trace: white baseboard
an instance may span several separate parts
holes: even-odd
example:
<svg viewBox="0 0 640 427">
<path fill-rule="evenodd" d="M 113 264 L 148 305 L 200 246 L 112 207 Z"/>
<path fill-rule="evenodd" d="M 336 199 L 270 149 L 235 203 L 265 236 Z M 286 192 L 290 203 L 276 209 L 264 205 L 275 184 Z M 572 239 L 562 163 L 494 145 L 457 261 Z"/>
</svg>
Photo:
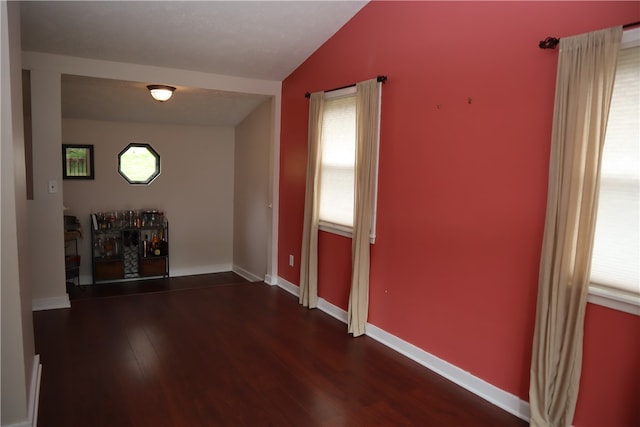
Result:
<svg viewBox="0 0 640 427">
<path fill-rule="evenodd" d="M 512 394 L 500 389 L 462 369 L 419 348 L 367 322 L 366 327 L 366 335 L 376 340 L 390 348 L 400 353 L 484 399 L 510 413 L 524 420 L 529 421 L 530 414 L 529 403 Z"/>
<path fill-rule="evenodd" d="M 348 312 L 322 298 L 318 298 L 318 308 L 327 314 L 342 322 L 346 324 L 348 323 Z"/>
<path fill-rule="evenodd" d="M 40 354 L 35 354 L 33 364 L 33 369 L 31 381 L 31 385 L 29 397 L 29 416 L 30 426 L 35 427 L 37 426 L 37 422 L 39 402 L 40 386 L 41 382 L 42 366 L 40 362 Z"/>
<path fill-rule="evenodd" d="M 2 427 L 37 427 L 37 420 L 39 400 L 42 366 L 40 363 L 40 356 L 36 354 L 33 361 L 31 381 L 29 393 L 27 420 L 21 422 L 9 424 L 3 424 Z"/>
<path fill-rule="evenodd" d="M 71 306 L 68 294 L 63 295 L 65 296 L 56 297 L 33 299 L 32 302 L 32 311 L 40 311 L 44 310 L 57 309 L 70 308 Z"/>
<path fill-rule="evenodd" d="M 236 265 L 232 265 L 232 271 L 237 274 L 249 281 L 252 282 L 261 282 L 265 280 L 265 278 L 256 275 L 243 268 Z"/>
<path fill-rule="evenodd" d="M 270 275 L 271 274 L 266 274 L 265 277 L 265 283 L 270 285 L 273 286 L 277 285 L 277 279 L 274 280 L 274 276 Z"/>
<path fill-rule="evenodd" d="M 514 415 L 529 422 L 530 416 L 530 410 L 529 403 L 512 394 L 500 389 L 460 368 L 425 351 L 408 342 L 397 337 L 368 322 L 365 327 L 366 335 L 392 349 L 415 361 L 430 370 L 446 378 L 489 402 Z M 319 297 L 318 308 L 333 317 L 347 324 L 348 313 L 344 310 Z M 278 276 L 277 285 L 283 289 L 295 295 L 299 295 L 299 287 Z"/>
<path fill-rule="evenodd" d="M 227 272 L 232 271 L 232 264 L 219 264 L 221 265 L 216 265 L 195 267 L 175 269 L 170 269 L 170 277 L 176 277 L 196 275 L 218 273 L 223 272 Z"/>
<path fill-rule="evenodd" d="M 347 312 L 329 302 L 322 298 L 318 298 L 318 303 L 317 308 L 318 308 L 327 314 L 346 324 L 347 322 Z M 278 277 L 277 284 L 279 287 L 296 296 L 299 297 L 299 287 L 291 283 L 280 277 Z"/>
<path fill-rule="evenodd" d="M 297 297 L 299 297 L 299 286 L 297 286 L 280 277 L 277 277 L 276 284 L 277 286 L 290 293 Z"/>
<path fill-rule="evenodd" d="M 218 273 L 223 272 L 234 271 L 235 266 L 232 266 L 232 264 L 221 264 L 219 265 L 205 266 L 184 268 L 170 269 L 170 277 L 176 277 L 197 275 L 206 274 Z M 80 285 L 93 285 L 93 275 L 84 276 L 83 274 L 80 278 Z M 258 281 L 262 281 L 261 277 Z"/>
</svg>

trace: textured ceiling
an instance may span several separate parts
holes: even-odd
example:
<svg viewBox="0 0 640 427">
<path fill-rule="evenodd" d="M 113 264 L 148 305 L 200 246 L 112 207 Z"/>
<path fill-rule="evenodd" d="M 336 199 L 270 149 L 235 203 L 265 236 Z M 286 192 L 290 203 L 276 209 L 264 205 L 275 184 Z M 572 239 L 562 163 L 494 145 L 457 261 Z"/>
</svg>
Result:
<svg viewBox="0 0 640 427">
<path fill-rule="evenodd" d="M 249 78 L 282 81 L 365 5 L 365 1 L 54 1 L 27 1 L 21 3 L 22 50 L 189 70 Z M 92 79 L 67 76 L 63 82 L 63 117 L 115 119 L 122 117 L 144 121 L 163 121 L 148 110 L 165 106 L 163 111 L 171 121 L 199 124 L 235 125 L 266 98 L 260 96 L 226 93 L 194 88 L 179 87 L 171 101 L 141 110 L 135 109 L 148 99 L 139 99 L 138 94 L 146 92 L 141 84 L 101 79 Z"/>
</svg>

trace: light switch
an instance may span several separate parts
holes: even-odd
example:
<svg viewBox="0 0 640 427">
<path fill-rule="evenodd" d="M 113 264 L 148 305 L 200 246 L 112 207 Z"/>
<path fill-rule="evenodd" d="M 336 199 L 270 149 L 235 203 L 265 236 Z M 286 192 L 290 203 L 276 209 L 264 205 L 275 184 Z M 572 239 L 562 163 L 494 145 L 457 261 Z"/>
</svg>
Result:
<svg viewBox="0 0 640 427">
<path fill-rule="evenodd" d="M 57 193 L 58 189 L 58 187 L 57 180 L 50 180 L 48 186 L 48 192 L 51 193 Z"/>
</svg>

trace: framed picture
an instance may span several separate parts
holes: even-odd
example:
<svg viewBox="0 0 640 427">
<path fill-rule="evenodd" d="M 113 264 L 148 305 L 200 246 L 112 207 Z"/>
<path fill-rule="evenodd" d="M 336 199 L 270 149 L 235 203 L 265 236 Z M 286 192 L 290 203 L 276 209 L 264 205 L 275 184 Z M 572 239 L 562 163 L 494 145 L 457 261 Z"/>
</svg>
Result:
<svg viewBox="0 0 640 427">
<path fill-rule="evenodd" d="M 62 147 L 63 173 L 63 179 L 94 180 L 94 162 L 93 145 L 63 144 Z"/>
</svg>

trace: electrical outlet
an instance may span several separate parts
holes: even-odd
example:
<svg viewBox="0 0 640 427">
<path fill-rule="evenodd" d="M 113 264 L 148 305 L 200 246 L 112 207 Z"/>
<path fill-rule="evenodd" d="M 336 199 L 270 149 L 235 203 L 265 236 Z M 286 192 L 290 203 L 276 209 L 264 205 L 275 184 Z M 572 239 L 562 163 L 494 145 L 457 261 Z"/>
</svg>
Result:
<svg viewBox="0 0 640 427">
<path fill-rule="evenodd" d="M 289 257 L 289 266 L 293 267 L 294 265 L 294 256 L 290 254 Z"/>
<path fill-rule="evenodd" d="M 50 180 L 48 184 L 48 192 L 51 193 L 57 193 L 58 187 L 57 180 Z"/>
</svg>

